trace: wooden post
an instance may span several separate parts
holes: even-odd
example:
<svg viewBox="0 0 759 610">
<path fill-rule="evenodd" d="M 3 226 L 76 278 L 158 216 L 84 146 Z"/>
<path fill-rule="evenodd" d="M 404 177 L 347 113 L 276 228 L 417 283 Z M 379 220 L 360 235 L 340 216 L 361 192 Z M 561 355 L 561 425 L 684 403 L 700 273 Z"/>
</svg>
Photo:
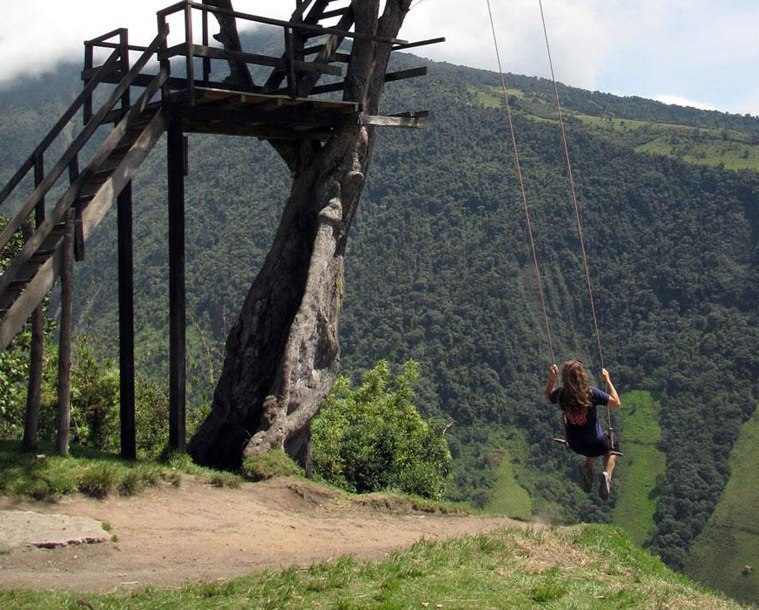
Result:
<svg viewBox="0 0 759 610">
<path fill-rule="evenodd" d="M 27 451 L 36 450 L 38 446 L 38 435 L 41 401 L 41 391 L 43 372 L 44 346 L 44 314 L 43 305 L 39 305 L 31 315 L 31 333 L 29 373 L 22 448 Z M 44 161 L 41 154 L 35 157 L 34 168 L 35 188 L 44 180 Z M 39 227 L 44 221 L 45 215 L 45 200 L 43 196 L 35 209 L 35 226 Z M 28 224 L 24 224 L 22 228 L 25 243 L 31 236 L 32 230 Z"/>
<path fill-rule="evenodd" d="M 36 450 L 38 446 L 38 433 L 40 412 L 42 376 L 44 349 L 44 314 L 42 304 L 33 311 L 31 318 L 31 333 L 29 371 L 22 448 L 27 451 Z M 26 223 L 22 227 L 25 241 L 29 239 L 32 233 L 31 227 Z"/>
<path fill-rule="evenodd" d="M 135 395 L 134 334 L 134 297 L 132 198 L 132 183 L 129 181 L 117 198 L 118 214 L 118 283 L 119 289 L 120 401 L 120 436 L 121 456 L 126 459 L 136 459 Z"/>
<path fill-rule="evenodd" d="M 184 9 L 185 25 L 185 39 L 187 55 L 186 60 L 187 99 L 190 104 L 194 104 L 195 95 L 194 88 L 194 52 L 192 19 L 193 17 L 192 8 L 189 2 L 187 2 Z"/>
<path fill-rule="evenodd" d="M 134 359 L 135 340 L 134 329 L 134 293 L 132 184 L 130 180 L 123 188 L 117 199 L 118 245 L 119 338 L 120 402 L 120 448 L 123 459 L 136 460 L 135 368 Z M 120 34 L 120 50 L 124 74 L 129 70 L 129 59 L 128 32 L 124 29 Z M 121 98 L 121 117 L 125 116 L 131 106 L 130 88 L 127 88 Z"/>
<path fill-rule="evenodd" d="M 181 119 L 172 116 L 168 123 L 167 142 L 168 190 L 169 206 L 169 294 L 170 318 L 170 382 L 169 447 L 180 452 L 185 452 L 186 431 L 185 426 L 186 398 L 185 285 L 184 265 L 185 261 L 184 193 L 185 150 Z"/>
<path fill-rule="evenodd" d="M 295 52 L 294 35 L 291 28 L 285 27 L 284 29 L 285 43 L 285 52 L 287 68 L 288 94 L 292 99 L 296 98 L 298 93 L 297 88 L 297 74 L 295 68 Z"/>
<path fill-rule="evenodd" d="M 75 209 L 69 209 L 66 214 L 61 275 L 61 309 L 59 347 L 58 376 L 58 430 L 56 448 L 58 455 L 67 456 L 69 451 L 70 414 L 71 408 L 70 400 L 71 388 L 70 380 L 71 364 L 72 305 L 73 272 L 75 229 Z"/>
</svg>

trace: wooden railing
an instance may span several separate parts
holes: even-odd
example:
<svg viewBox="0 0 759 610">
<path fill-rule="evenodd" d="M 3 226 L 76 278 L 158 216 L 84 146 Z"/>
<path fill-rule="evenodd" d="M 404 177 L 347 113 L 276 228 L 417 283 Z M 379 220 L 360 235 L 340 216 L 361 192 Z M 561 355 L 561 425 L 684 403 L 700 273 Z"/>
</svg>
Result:
<svg viewBox="0 0 759 610">
<path fill-rule="evenodd" d="M 81 189 L 118 143 L 121 136 L 158 91 L 168 76 L 162 72 L 153 79 L 153 85 L 144 91 L 138 104 L 119 110 L 123 117 L 89 161 L 83 171 L 79 172 L 79 155 L 99 126 L 105 122 L 120 100 L 124 101 L 138 74 L 165 43 L 167 30 L 158 35 L 94 114 L 89 110 L 90 116 L 82 129 L 49 172 L 44 173 L 44 155 L 52 143 L 58 139 L 77 113 L 91 103 L 92 94 L 98 85 L 107 81 L 109 76 L 122 68 L 119 64 L 127 61 L 122 44 L 114 50 L 102 65 L 93 71 L 82 92 L 0 193 L 0 205 L 13 193 L 30 171 L 34 170 L 35 188 L 15 215 L 8 223 L 0 234 L 0 252 L 5 248 L 13 236 L 28 220 L 31 213 L 35 211 L 35 230 L 0 278 L 0 296 L 7 289 L 25 262 L 30 260 L 39 246 L 62 219 L 67 210 L 78 201 Z M 45 212 L 45 197 L 68 167 L 69 173 L 69 186 L 50 214 Z"/>
</svg>

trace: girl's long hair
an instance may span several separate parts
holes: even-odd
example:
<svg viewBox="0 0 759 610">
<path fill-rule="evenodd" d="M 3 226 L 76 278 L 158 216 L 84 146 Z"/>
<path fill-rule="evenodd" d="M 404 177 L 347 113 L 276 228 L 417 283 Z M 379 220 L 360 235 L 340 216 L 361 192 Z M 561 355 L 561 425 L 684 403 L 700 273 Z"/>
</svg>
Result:
<svg viewBox="0 0 759 610">
<path fill-rule="evenodd" d="M 586 373 L 581 362 L 577 360 L 571 360 L 564 363 L 562 370 L 562 386 L 560 402 L 561 406 L 573 413 L 592 407 L 590 388 Z"/>
</svg>

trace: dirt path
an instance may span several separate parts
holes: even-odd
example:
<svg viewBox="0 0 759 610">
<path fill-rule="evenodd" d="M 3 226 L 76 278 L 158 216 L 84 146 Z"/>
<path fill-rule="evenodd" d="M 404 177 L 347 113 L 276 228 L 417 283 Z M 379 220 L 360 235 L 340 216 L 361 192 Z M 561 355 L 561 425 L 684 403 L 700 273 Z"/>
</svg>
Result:
<svg viewBox="0 0 759 610">
<path fill-rule="evenodd" d="M 399 512 L 392 506 L 380 508 L 355 502 L 306 482 L 287 479 L 244 485 L 240 489 L 215 488 L 185 476 L 180 486 L 151 489 L 134 498 L 115 497 L 99 501 L 78 496 L 65 498 L 53 505 L 0 498 L 0 586 L 7 588 L 70 589 L 86 592 L 105 592 L 121 587 L 176 586 L 189 581 L 227 579 L 264 569 L 308 564 L 348 554 L 361 558 L 375 558 L 424 538 L 438 539 L 480 532 L 517 523 L 504 518 Z M 98 532 L 110 541 L 48 549 L 28 546 L 46 538 L 45 526 L 52 528 L 48 536 L 66 539 L 91 537 Z"/>
</svg>

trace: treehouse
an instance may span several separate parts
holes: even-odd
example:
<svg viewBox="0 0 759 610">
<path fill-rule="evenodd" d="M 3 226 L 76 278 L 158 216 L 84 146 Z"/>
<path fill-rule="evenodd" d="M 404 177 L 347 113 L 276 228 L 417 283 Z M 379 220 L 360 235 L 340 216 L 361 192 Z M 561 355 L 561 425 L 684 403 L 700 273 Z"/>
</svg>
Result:
<svg viewBox="0 0 759 610">
<path fill-rule="evenodd" d="M 411 112 L 382 117 L 366 111 L 361 102 L 346 96 L 355 47 L 368 42 L 398 51 L 443 40 L 412 42 L 364 33 L 356 29 L 353 3 L 346 0 L 297 0 L 290 21 L 285 21 L 233 11 L 230 2 L 179 2 L 157 13 L 157 35 L 146 47 L 133 44 L 126 29 L 118 29 L 84 43 L 83 89 L 0 193 L 0 212 L 11 218 L 0 235 L 0 252 L 9 247 L 14 236 L 23 233 L 23 243 L 0 279 L 0 351 L 5 350 L 31 318 L 33 326 L 41 324 L 41 302 L 60 276 L 62 288 L 60 332 L 61 359 L 68 358 L 71 335 L 71 271 L 73 262 L 84 260 L 87 241 L 116 200 L 118 215 L 118 252 L 121 425 L 121 452 L 126 457 L 135 457 L 134 388 L 134 288 L 131 180 L 164 133 L 167 153 L 170 352 L 170 446 L 181 451 L 186 447 L 184 423 L 186 370 L 185 329 L 184 178 L 187 172 L 186 133 L 205 133 L 252 137 L 273 143 L 323 141 L 343 129 L 358 126 L 421 127 L 427 113 Z M 248 26 L 272 29 L 280 43 L 276 54 L 242 49 L 238 32 Z M 424 75 L 425 67 L 384 74 L 384 82 Z M 32 368 L 41 362 L 41 333 L 33 333 L 37 345 L 32 347 Z M 67 366 L 60 367 L 59 391 L 67 392 Z M 54 151 L 64 149 L 59 158 L 51 160 Z"/>
</svg>

